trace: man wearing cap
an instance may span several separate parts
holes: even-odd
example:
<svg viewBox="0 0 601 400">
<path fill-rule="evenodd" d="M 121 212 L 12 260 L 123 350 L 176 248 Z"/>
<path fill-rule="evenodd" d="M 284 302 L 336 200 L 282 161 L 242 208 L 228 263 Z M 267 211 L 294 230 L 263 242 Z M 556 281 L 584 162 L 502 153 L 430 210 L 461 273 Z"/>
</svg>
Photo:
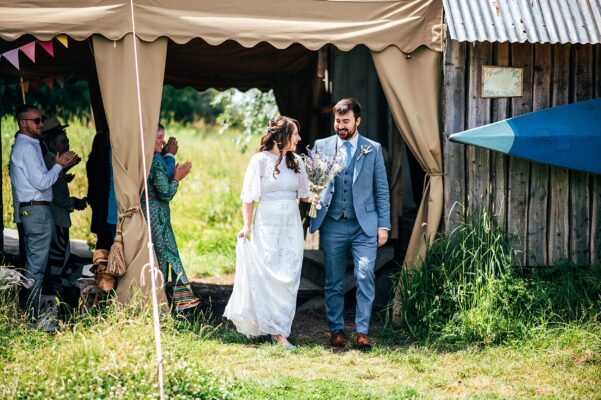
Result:
<svg viewBox="0 0 601 400">
<path fill-rule="evenodd" d="M 77 298 L 68 288 L 72 287 L 69 278 L 68 262 L 70 255 L 69 229 L 71 225 L 70 213 L 76 210 L 82 210 L 86 208 L 87 204 L 85 200 L 71 196 L 68 185 L 73 179 L 75 175 L 66 173 L 68 168 L 65 167 L 52 187 L 53 198 L 50 207 L 54 224 L 53 234 L 48 261 L 48 266 L 42 292 L 44 294 L 60 296 L 65 303 L 71 306 L 76 306 Z M 69 151 L 69 141 L 65 128 L 69 125 L 62 125 L 56 116 L 44 121 L 43 136 L 42 142 L 46 143 L 47 151 L 44 157 L 45 165 L 50 170 L 55 163 L 56 155 Z M 75 163 L 70 168 L 80 161 L 79 156 Z"/>
<path fill-rule="evenodd" d="M 43 118 L 37 107 L 26 104 L 16 108 L 16 118 L 19 129 L 11 152 L 9 169 L 11 182 L 14 191 L 16 204 L 19 208 L 19 215 L 23 228 L 25 240 L 25 267 L 27 274 L 34 282 L 33 286 L 25 292 L 26 297 L 22 305 L 29 313 L 31 318 L 37 321 L 39 316 L 40 297 L 41 287 L 45 272 L 54 225 L 49 205 L 52 200 L 52 186 L 58 178 L 61 171 L 75 163 L 78 158 L 74 152 L 68 151 L 56 156 L 55 163 L 49 171 L 46 167 L 43 158 L 39 140 L 42 136 L 42 130 L 44 126 Z M 39 328 L 43 330 L 47 327 L 40 323 Z"/>
</svg>

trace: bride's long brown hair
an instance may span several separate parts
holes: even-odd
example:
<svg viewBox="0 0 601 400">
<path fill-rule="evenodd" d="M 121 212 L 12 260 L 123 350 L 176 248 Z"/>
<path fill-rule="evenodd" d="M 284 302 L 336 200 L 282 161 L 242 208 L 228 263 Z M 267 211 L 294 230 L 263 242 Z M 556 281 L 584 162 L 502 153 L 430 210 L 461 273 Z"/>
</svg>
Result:
<svg viewBox="0 0 601 400">
<path fill-rule="evenodd" d="M 276 162 L 273 174 L 274 178 L 280 172 L 278 168 L 283 158 L 283 150 L 288 146 L 291 141 L 295 126 L 300 133 L 300 125 L 297 120 L 283 116 L 277 116 L 272 118 L 263 137 L 261 139 L 260 147 L 258 151 L 271 151 L 275 145 L 280 150 L 280 154 Z M 289 151 L 286 154 L 286 166 L 296 172 L 294 173 L 300 173 L 300 167 L 297 162 L 293 153 Z"/>
</svg>

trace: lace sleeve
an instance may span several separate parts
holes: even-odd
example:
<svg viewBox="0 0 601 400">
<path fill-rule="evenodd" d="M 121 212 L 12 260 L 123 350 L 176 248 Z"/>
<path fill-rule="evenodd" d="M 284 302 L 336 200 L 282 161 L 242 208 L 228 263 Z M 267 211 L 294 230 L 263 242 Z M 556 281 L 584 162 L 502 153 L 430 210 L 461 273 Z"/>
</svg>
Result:
<svg viewBox="0 0 601 400">
<path fill-rule="evenodd" d="M 248 203 L 254 201 L 256 202 L 260 200 L 261 192 L 261 161 L 260 154 L 255 154 L 251 159 L 245 173 L 241 196 L 241 200 Z"/>
<path fill-rule="evenodd" d="M 308 176 L 306 172 L 305 165 L 301 157 L 297 155 L 297 159 L 300 165 L 300 174 L 299 185 L 297 193 L 297 198 L 307 198 L 311 196 L 309 189 L 309 180 Z"/>
</svg>

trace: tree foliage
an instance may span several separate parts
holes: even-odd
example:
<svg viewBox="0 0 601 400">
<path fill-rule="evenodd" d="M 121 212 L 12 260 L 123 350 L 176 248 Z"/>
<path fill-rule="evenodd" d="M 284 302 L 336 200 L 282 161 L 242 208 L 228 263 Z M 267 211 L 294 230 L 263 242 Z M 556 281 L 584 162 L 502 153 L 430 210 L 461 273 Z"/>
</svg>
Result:
<svg viewBox="0 0 601 400">
<path fill-rule="evenodd" d="M 38 106 L 43 114 L 49 116 L 59 115 L 63 120 L 69 120 L 74 118 L 85 119 L 91 117 L 91 110 L 88 83 L 84 80 L 74 82 L 67 80 L 62 88 L 55 82 L 55 87 L 51 89 L 43 83 L 36 87 L 30 86 L 26 95 L 26 102 Z M 14 114 L 16 107 L 23 103 L 21 87 L 15 77 L 0 79 L 0 115 Z"/>
<path fill-rule="evenodd" d="M 220 102 L 215 102 L 214 100 L 218 93 L 215 89 L 209 89 L 200 93 L 190 86 L 182 89 L 177 89 L 167 84 L 163 89 L 163 93 L 161 107 L 161 120 L 170 122 L 191 123 L 202 119 L 208 124 L 215 124 L 217 117 L 224 111 L 224 105 Z"/>
<path fill-rule="evenodd" d="M 215 98 L 212 104 L 219 104 L 223 105 L 223 111 L 216 120 L 221 126 L 221 132 L 231 128 L 241 129 L 242 133 L 236 137 L 235 142 L 241 147 L 242 153 L 246 150 L 253 137 L 263 134 L 271 118 L 279 113 L 273 91 L 263 92 L 257 89 L 251 89 L 246 92 L 242 93 L 235 89 L 229 89 L 218 94 Z"/>
</svg>

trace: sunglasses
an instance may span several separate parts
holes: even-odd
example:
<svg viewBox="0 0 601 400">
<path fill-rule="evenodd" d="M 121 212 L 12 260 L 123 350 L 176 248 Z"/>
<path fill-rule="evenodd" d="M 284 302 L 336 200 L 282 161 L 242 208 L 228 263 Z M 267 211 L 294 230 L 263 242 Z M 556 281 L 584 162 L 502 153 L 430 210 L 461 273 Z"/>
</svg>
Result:
<svg viewBox="0 0 601 400">
<path fill-rule="evenodd" d="M 38 125 L 43 122 L 44 122 L 44 118 L 36 117 L 38 118 L 32 118 L 34 119 L 28 118 L 22 118 L 22 120 L 27 120 L 35 122 L 33 123 L 37 125 Z"/>
</svg>

